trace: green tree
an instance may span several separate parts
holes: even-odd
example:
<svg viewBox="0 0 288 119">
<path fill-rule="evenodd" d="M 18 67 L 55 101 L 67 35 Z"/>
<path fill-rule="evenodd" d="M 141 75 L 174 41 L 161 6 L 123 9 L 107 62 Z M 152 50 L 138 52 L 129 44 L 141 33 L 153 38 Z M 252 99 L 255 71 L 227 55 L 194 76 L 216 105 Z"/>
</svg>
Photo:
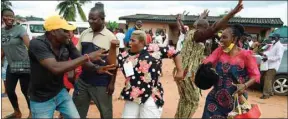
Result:
<svg viewBox="0 0 288 119">
<path fill-rule="evenodd" d="M 80 14 L 80 16 L 83 21 L 87 21 L 87 18 L 82 8 L 83 5 L 91 1 L 89 0 L 63 0 L 65 1 L 61 1 L 56 7 L 56 10 L 60 10 L 59 13 L 61 15 L 68 21 L 77 21 L 75 20 L 76 18 L 76 13 L 77 11 L 79 16 Z"/>
<path fill-rule="evenodd" d="M 112 21 L 108 21 L 107 26 L 108 29 L 112 29 L 114 31 L 117 27 L 118 29 L 119 24 L 115 21 L 111 22 Z"/>
<path fill-rule="evenodd" d="M 9 0 L 1 0 L 1 10 L 5 8 L 9 8 L 9 10 L 12 6 L 12 4 L 13 3 L 9 2 Z"/>
</svg>

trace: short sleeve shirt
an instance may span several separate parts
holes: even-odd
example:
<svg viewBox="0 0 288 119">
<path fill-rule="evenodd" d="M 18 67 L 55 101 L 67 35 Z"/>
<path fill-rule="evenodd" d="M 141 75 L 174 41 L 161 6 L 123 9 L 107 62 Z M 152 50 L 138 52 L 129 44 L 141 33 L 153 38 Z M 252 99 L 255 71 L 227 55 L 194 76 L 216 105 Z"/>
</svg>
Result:
<svg viewBox="0 0 288 119">
<path fill-rule="evenodd" d="M 14 61 L 18 61 L 29 60 L 27 49 L 22 38 L 25 35 L 27 35 L 26 31 L 23 27 L 19 25 L 15 25 L 10 29 L 1 28 L 1 48 L 2 48 L 4 52 L 6 57 L 7 57 L 8 64 L 10 64 Z"/>
<path fill-rule="evenodd" d="M 98 33 L 94 35 L 94 33 L 92 29 L 90 28 L 85 30 L 81 35 L 79 41 L 80 41 L 77 45 L 78 50 L 82 53 L 82 55 L 91 53 L 92 52 L 101 49 L 109 50 L 110 48 L 111 41 L 117 39 L 116 36 L 105 27 L 103 30 Z M 80 78 L 86 83 L 91 84 L 95 86 L 106 86 L 109 84 L 111 77 L 109 74 L 101 74 L 85 70 L 86 69 L 83 69 L 81 75 L 80 73 Z M 98 66 L 103 66 L 107 65 L 107 57 L 102 57 L 102 59 L 106 61 L 105 63 L 98 61 L 92 62 L 95 64 L 100 65 Z M 120 50 L 117 50 L 117 55 L 119 51 Z"/>
<path fill-rule="evenodd" d="M 49 42 L 45 35 L 37 37 L 37 38 L 30 41 L 29 49 L 29 53 L 31 69 L 29 95 L 31 100 L 34 101 L 40 102 L 44 102 L 52 98 L 58 94 L 64 87 L 63 81 L 63 77 L 64 73 L 63 74 L 59 74 L 57 75 L 53 73 L 45 67 L 40 64 L 40 61 L 50 58 L 54 58 L 58 61 L 68 61 L 70 57 L 71 58 L 73 59 L 80 56 L 80 54 L 77 50 L 76 48 L 71 41 L 66 45 L 62 45 L 61 47 L 58 55 L 56 55 L 53 51 L 51 47 L 50 40 Z"/>
</svg>

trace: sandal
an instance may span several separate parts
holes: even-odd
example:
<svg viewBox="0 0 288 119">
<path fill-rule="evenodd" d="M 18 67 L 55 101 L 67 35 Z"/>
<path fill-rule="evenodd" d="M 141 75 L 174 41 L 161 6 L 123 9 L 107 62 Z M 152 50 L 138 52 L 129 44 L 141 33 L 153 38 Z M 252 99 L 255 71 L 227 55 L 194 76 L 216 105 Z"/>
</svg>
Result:
<svg viewBox="0 0 288 119">
<path fill-rule="evenodd" d="M 15 112 L 11 114 L 4 117 L 6 119 L 19 118 L 23 117 L 22 116 L 22 114 L 20 113 L 16 114 Z"/>
</svg>

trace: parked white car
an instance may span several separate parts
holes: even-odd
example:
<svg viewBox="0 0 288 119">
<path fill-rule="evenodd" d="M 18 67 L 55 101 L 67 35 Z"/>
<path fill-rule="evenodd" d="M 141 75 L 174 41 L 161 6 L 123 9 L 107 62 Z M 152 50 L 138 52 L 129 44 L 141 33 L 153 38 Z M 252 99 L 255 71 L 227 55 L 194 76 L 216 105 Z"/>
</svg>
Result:
<svg viewBox="0 0 288 119">
<path fill-rule="evenodd" d="M 29 35 L 29 39 L 31 40 L 36 37 L 44 34 L 45 32 L 45 30 L 43 26 L 44 22 L 45 21 L 29 21 L 21 23 L 21 27 L 22 25 L 26 30 L 27 34 Z M 74 30 L 74 33 L 77 38 L 79 38 L 81 33 L 88 28 L 89 28 L 89 23 L 87 22 L 68 22 L 76 26 L 77 28 L 78 29 Z"/>
</svg>

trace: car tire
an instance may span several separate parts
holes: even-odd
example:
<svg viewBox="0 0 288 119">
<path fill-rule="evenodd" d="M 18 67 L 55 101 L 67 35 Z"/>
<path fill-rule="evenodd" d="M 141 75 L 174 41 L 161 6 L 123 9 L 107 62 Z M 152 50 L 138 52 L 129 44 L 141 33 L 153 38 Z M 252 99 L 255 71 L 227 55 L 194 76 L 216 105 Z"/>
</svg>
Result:
<svg viewBox="0 0 288 119">
<path fill-rule="evenodd" d="M 277 95 L 284 96 L 288 95 L 288 76 L 286 75 L 279 75 L 275 77 L 272 84 L 273 92 Z"/>
</svg>

